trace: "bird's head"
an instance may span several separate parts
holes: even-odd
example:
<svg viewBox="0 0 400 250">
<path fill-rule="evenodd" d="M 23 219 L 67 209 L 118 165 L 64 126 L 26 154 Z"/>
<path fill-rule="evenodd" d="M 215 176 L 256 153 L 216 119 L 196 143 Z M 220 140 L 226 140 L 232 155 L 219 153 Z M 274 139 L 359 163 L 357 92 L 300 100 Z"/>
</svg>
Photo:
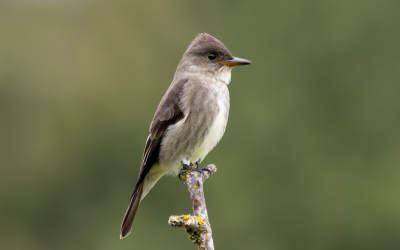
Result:
<svg viewBox="0 0 400 250">
<path fill-rule="evenodd" d="M 251 64 L 251 62 L 245 59 L 234 57 L 231 53 L 225 46 L 222 42 L 210 35 L 205 33 L 201 33 L 194 39 L 188 48 L 183 57 L 180 63 L 179 67 L 187 72 L 193 73 L 210 74 L 216 74 L 228 71 L 230 72 L 233 67 L 238 66 Z"/>
</svg>

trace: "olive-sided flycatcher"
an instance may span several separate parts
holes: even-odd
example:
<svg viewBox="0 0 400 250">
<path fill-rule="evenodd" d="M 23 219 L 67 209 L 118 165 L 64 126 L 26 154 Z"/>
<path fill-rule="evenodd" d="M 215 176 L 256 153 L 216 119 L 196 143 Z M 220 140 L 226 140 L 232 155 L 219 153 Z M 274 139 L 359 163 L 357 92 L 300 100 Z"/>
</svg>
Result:
<svg viewBox="0 0 400 250">
<path fill-rule="evenodd" d="M 151 123 L 142 158 L 140 172 L 133 192 L 131 196 L 130 203 L 122 222 L 120 238 L 124 238 L 130 234 L 132 226 L 140 201 L 144 198 L 159 179 L 165 174 L 177 176 L 182 168 L 202 171 L 197 166 L 216 145 L 224 134 L 227 123 L 230 104 L 229 92 L 227 87 L 231 80 L 231 69 L 236 66 L 251 64 L 248 60 L 234 57 L 221 41 L 205 33 L 200 33 L 192 42 L 184 54 L 178 66 L 172 82 L 158 106 L 153 119 Z"/>
</svg>

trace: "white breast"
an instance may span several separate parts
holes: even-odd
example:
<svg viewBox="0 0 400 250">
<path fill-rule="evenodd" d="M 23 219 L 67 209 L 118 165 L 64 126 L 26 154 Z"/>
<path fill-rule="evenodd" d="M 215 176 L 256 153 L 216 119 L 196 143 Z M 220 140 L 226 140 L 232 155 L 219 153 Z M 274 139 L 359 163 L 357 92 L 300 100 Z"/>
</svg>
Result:
<svg viewBox="0 0 400 250">
<path fill-rule="evenodd" d="M 191 162 L 195 162 L 199 160 L 203 160 L 208 153 L 213 149 L 220 140 L 224 134 L 227 123 L 228 114 L 229 110 L 229 93 L 225 84 L 225 82 L 215 81 L 215 87 L 218 93 L 218 98 L 217 102 L 219 107 L 219 111 L 209 130 L 207 135 L 205 137 L 204 141 L 200 142 L 198 146 L 195 149 L 191 157 Z"/>
</svg>

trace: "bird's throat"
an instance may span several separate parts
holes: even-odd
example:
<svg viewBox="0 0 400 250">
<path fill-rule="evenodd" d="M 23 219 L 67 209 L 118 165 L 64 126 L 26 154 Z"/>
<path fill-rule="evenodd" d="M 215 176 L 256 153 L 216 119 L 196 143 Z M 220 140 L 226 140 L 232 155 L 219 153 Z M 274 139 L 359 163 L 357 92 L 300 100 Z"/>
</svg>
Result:
<svg viewBox="0 0 400 250">
<path fill-rule="evenodd" d="M 227 66 L 225 66 L 223 67 L 217 71 L 216 76 L 217 80 L 222 82 L 228 86 L 231 80 L 231 72 L 232 68 Z"/>
</svg>

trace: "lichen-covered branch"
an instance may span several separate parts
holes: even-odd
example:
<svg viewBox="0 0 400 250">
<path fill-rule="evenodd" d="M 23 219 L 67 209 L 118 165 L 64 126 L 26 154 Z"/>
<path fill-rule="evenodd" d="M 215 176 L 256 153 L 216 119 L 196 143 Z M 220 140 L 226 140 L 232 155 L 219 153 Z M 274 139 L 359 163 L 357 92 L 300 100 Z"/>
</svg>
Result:
<svg viewBox="0 0 400 250">
<path fill-rule="evenodd" d="M 211 164 L 204 168 L 206 170 L 201 173 L 189 170 L 186 173 L 183 177 L 190 193 L 191 197 L 194 216 L 188 215 L 174 216 L 170 216 L 168 223 L 174 227 L 184 227 L 186 231 L 190 234 L 189 238 L 197 245 L 199 250 L 214 250 L 211 226 L 208 217 L 205 200 L 203 188 L 203 184 L 206 179 L 209 178 L 212 173 L 216 172 L 217 169 L 215 165 Z"/>
</svg>

